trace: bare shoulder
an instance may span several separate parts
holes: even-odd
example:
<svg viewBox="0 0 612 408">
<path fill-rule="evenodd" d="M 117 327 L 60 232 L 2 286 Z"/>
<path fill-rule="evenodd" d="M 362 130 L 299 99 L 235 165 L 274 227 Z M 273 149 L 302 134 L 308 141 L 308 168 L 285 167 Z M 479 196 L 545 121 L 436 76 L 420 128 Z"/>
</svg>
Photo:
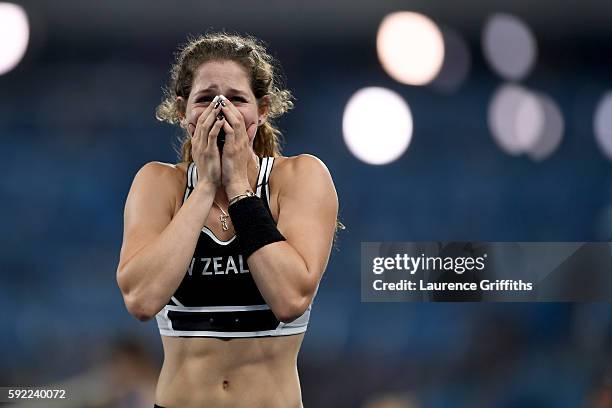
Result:
<svg viewBox="0 0 612 408">
<path fill-rule="evenodd" d="M 323 161 L 314 155 L 308 154 L 301 154 L 296 156 L 281 157 L 275 158 L 274 171 L 276 172 L 275 177 L 279 187 L 279 191 L 280 195 L 290 193 L 297 189 L 319 190 L 322 194 L 331 194 L 335 195 L 335 189 L 331 175 L 327 167 Z"/>
<path fill-rule="evenodd" d="M 154 182 L 158 185 L 171 185 L 186 180 L 186 175 L 187 163 L 182 163 L 174 164 L 155 161 L 151 161 L 142 166 L 138 171 L 135 177 L 135 180 L 147 182 L 147 181 Z"/>
<path fill-rule="evenodd" d="M 185 173 L 185 168 L 188 163 L 179 163 L 175 164 L 162 162 L 158 161 L 150 161 L 142 166 L 138 171 L 137 176 L 143 176 L 166 177 L 171 178 L 180 176 L 180 173 Z"/>
<path fill-rule="evenodd" d="M 182 196 L 186 179 L 187 167 L 188 163 L 182 163 L 174 164 L 155 161 L 151 161 L 142 166 L 135 175 L 132 185 L 131 191 L 136 193 L 141 192 L 149 196 L 146 192 L 153 194 L 159 199 L 169 200 L 174 207 L 178 197 Z"/>
<path fill-rule="evenodd" d="M 276 157 L 274 167 L 278 180 L 281 181 L 290 181 L 292 182 L 301 181 L 305 179 L 328 178 L 331 180 L 331 175 L 327 167 L 323 161 L 314 155 L 308 154 L 299 154 L 301 155 L 283 157 L 285 156 Z"/>
</svg>

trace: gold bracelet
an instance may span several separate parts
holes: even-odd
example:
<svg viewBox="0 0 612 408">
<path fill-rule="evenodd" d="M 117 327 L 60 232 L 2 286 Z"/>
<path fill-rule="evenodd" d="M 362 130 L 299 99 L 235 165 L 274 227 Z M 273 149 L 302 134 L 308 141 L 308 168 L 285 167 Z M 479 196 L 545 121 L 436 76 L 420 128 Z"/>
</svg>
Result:
<svg viewBox="0 0 612 408">
<path fill-rule="evenodd" d="M 228 206 L 233 204 L 238 201 L 244 198 L 255 196 L 255 193 L 250 190 L 246 190 L 246 192 L 242 194 L 237 195 L 230 199 L 229 202 Z"/>
</svg>

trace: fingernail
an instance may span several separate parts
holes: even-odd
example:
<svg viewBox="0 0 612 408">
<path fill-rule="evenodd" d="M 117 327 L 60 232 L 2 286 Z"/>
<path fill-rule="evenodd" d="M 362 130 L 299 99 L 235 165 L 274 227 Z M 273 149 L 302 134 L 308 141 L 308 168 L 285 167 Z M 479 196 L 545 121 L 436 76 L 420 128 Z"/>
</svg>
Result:
<svg viewBox="0 0 612 408">
<path fill-rule="evenodd" d="M 216 103 L 220 98 L 220 97 L 218 94 L 212 101 L 212 103 Z"/>
<path fill-rule="evenodd" d="M 225 96 L 221 95 L 220 94 L 220 99 L 219 99 L 222 106 L 226 107 L 225 98 L 226 100 Z"/>
<path fill-rule="evenodd" d="M 224 117 L 223 113 L 219 113 L 216 117 L 217 120 L 223 120 L 224 118 Z"/>
</svg>

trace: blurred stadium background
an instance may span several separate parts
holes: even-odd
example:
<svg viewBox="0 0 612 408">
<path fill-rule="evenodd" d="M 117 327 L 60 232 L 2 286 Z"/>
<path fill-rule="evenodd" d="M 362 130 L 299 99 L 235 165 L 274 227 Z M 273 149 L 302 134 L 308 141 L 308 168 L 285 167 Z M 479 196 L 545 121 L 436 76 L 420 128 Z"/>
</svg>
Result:
<svg viewBox="0 0 612 408">
<path fill-rule="evenodd" d="M 148 407 L 163 353 L 155 322 L 139 323 L 126 312 L 114 278 L 122 236 L 123 205 L 134 174 L 147 161 L 177 162 L 172 146 L 179 131 L 154 119 L 175 47 L 189 35 L 218 29 L 255 35 L 265 41 L 284 67 L 288 86 L 296 97 L 296 108 L 278 122 L 285 135 L 285 154 L 314 153 L 330 167 L 340 198 L 340 216 L 347 229 L 342 232 L 317 296 L 299 361 L 305 407 L 612 407 L 612 306 L 608 303 L 486 304 L 471 303 L 371 304 L 360 303 L 359 249 L 361 241 L 612 241 L 612 8 L 608 2 L 588 0 L 579 2 L 474 0 L 463 2 L 392 1 L 224 2 L 70 1 L 0 3 L 0 127 L 2 227 L 0 251 L 1 267 L 0 386 L 70 384 L 74 407 Z"/>
</svg>

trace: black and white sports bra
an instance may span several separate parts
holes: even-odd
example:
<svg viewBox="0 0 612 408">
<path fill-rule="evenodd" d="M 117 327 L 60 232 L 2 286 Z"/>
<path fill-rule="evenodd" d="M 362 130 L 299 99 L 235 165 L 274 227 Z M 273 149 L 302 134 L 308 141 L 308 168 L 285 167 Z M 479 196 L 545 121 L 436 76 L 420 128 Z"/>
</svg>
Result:
<svg viewBox="0 0 612 408">
<path fill-rule="evenodd" d="M 156 316 L 158 327 L 161 335 L 168 336 L 209 337 L 249 337 L 290 335 L 305 332 L 307 328 L 312 303 L 302 316 L 289 323 L 280 322 L 265 302 L 252 277 L 246 260 L 241 251 L 239 240 L 235 235 L 227 241 L 220 240 L 205 225 L 201 232 L 189 267 L 181 283 L 168 303 Z M 257 180 L 256 195 L 261 198 L 269 212 L 269 178 L 275 157 L 260 158 L 260 168 Z M 188 166 L 187 183 L 183 203 L 187 200 L 197 183 L 197 170 L 193 162 Z"/>
</svg>

